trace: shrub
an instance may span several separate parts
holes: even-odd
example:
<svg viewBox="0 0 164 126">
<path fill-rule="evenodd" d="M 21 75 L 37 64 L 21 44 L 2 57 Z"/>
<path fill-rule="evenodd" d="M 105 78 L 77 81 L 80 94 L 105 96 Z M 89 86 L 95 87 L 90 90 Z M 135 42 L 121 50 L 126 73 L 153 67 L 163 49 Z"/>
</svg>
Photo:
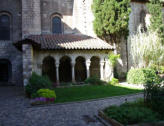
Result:
<svg viewBox="0 0 164 126">
<path fill-rule="evenodd" d="M 101 85 L 105 84 L 105 82 L 101 80 L 97 77 L 95 76 L 94 76 L 87 78 L 84 82 L 87 84 L 97 85 Z"/>
<path fill-rule="evenodd" d="M 154 112 L 150 109 L 145 107 L 139 106 L 138 107 L 138 103 L 135 107 L 135 104 L 126 104 L 128 103 L 124 104 L 120 106 L 113 106 L 109 107 L 104 110 L 105 114 L 111 118 L 116 120 L 121 123 L 125 125 L 130 124 L 134 124 L 146 122 L 150 122 L 158 120 L 158 114 Z"/>
<path fill-rule="evenodd" d="M 153 69 L 145 68 L 142 68 L 138 69 L 131 69 L 128 73 L 127 78 L 127 82 L 129 83 L 136 84 L 140 84 L 155 83 L 160 83 L 160 79 L 159 77 Z"/>
<path fill-rule="evenodd" d="M 46 89 L 40 89 L 37 91 L 37 95 L 38 97 L 51 98 L 56 98 L 56 95 L 54 90 Z"/>
<path fill-rule="evenodd" d="M 32 73 L 32 75 L 29 80 L 29 82 L 25 88 L 25 89 L 27 96 L 31 97 L 31 95 L 37 92 L 37 90 L 41 89 L 42 88 L 52 88 L 52 83 L 48 77 L 46 76 L 42 76 L 35 74 L 37 73 Z"/>
<path fill-rule="evenodd" d="M 164 66 L 152 65 L 149 67 L 157 72 L 157 73 L 164 74 Z"/>
<path fill-rule="evenodd" d="M 161 115 L 161 119 L 164 119 L 164 85 L 163 85 L 164 83 L 162 82 L 159 84 L 147 84 L 145 85 L 144 96 L 145 103 L 152 109 L 157 112 Z"/>
<path fill-rule="evenodd" d="M 158 71 L 162 74 L 164 74 L 164 66 L 160 66 L 160 71 Z"/>
<path fill-rule="evenodd" d="M 119 80 L 115 78 L 111 78 L 113 79 L 109 82 L 109 84 L 114 85 L 115 85 L 119 84 Z"/>
<path fill-rule="evenodd" d="M 112 53 L 109 55 L 109 61 L 111 62 L 112 66 L 115 66 L 117 62 L 117 61 L 120 57 L 120 54 L 116 54 Z"/>
</svg>

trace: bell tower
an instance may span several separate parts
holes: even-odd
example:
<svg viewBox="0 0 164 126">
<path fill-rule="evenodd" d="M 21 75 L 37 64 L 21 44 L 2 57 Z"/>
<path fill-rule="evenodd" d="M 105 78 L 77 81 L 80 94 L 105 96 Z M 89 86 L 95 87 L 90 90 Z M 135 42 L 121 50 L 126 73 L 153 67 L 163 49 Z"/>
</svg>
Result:
<svg viewBox="0 0 164 126">
<path fill-rule="evenodd" d="M 31 34 L 41 34 L 41 17 L 40 4 L 40 0 L 22 0 L 22 38 L 23 38 L 28 35 Z"/>
</svg>

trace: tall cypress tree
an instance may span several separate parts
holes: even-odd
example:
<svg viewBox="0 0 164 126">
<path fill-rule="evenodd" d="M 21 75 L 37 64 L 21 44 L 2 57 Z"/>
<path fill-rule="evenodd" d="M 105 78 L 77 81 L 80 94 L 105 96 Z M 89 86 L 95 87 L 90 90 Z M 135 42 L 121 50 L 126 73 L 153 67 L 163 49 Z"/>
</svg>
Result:
<svg viewBox="0 0 164 126">
<path fill-rule="evenodd" d="M 93 21 L 94 29 L 94 30 L 98 37 L 99 37 L 110 42 L 115 43 L 120 42 L 121 37 L 124 36 L 124 37 L 128 36 L 128 27 L 129 15 L 131 11 L 130 6 L 130 0 L 93 0 L 93 3 L 92 8 L 95 18 L 94 23 Z"/>
</svg>

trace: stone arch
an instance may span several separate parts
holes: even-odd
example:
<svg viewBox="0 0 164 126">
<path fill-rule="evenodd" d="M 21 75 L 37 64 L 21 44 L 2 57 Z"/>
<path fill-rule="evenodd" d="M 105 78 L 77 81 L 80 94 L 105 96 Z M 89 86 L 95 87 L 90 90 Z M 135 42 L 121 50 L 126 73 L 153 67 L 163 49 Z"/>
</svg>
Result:
<svg viewBox="0 0 164 126">
<path fill-rule="evenodd" d="M 56 82 L 56 72 L 55 59 L 53 57 L 49 56 L 48 56 L 43 59 L 42 70 L 42 75 L 47 75 L 52 82 Z"/>
<path fill-rule="evenodd" d="M 7 59 L 0 59 L 0 76 L 1 74 L 0 78 L 0 82 L 9 82 L 10 78 L 11 80 L 12 74 L 12 66 L 11 62 Z"/>
<path fill-rule="evenodd" d="M 71 61 L 70 57 L 66 56 L 64 56 L 60 59 L 59 72 L 59 78 L 60 82 L 71 82 L 72 80 L 72 72 Z"/>
<path fill-rule="evenodd" d="M 85 62 L 85 58 L 81 56 L 80 56 L 76 58 L 75 71 L 75 78 L 76 82 L 83 82 L 87 77 L 86 67 Z"/>
<path fill-rule="evenodd" d="M 99 78 L 100 78 L 100 58 L 97 56 L 93 56 L 92 58 L 91 56 L 91 60 L 90 71 L 90 76 L 93 77 L 91 76 L 95 76 Z"/>
<path fill-rule="evenodd" d="M 140 21 L 141 29 L 140 27 L 141 32 L 147 31 L 146 24 L 146 11 L 145 10 L 141 10 L 140 13 Z"/>
</svg>

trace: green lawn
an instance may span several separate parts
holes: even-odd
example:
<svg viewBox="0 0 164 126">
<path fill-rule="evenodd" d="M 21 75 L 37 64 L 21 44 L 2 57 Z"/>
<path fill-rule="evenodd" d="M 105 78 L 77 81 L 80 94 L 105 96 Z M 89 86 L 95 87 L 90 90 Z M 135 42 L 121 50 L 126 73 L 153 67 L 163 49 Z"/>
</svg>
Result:
<svg viewBox="0 0 164 126">
<path fill-rule="evenodd" d="M 56 91 L 57 98 L 55 102 L 55 103 L 70 102 L 75 101 L 79 101 L 91 99 L 104 98 L 106 97 L 117 96 L 131 94 L 142 92 L 144 90 L 131 88 L 121 86 L 105 85 L 98 86 L 92 85 L 88 85 L 86 86 L 77 86 L 65 88 L 55 88 L 55 93 Z"/>
</svg>

